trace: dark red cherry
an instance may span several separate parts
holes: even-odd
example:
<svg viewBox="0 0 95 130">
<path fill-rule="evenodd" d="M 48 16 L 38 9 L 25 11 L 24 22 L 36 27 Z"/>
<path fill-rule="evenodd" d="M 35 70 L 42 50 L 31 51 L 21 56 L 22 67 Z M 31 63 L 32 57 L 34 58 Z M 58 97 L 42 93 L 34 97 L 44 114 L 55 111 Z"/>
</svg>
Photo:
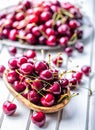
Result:
<svg viewBox="0 0 95 130">
<path fill-rule="evenodd" d="M 61 67 L 63 62 L 63 58 L 60 56 L 58 56 L 54 58 L 52 62 L 54 63 L 54 65 L 58 66 L 56 67 Z"/>
<path fill-rule="evenodd" d="M 3 112 L 7 115 L 9 116 L 14 114 L 17 108 L 16 104 L 13 103 L 9 101 L 5 101 L 3 104 Z"/>
<path fill-rule="evenodd" d="M 18 12 L 15 17 L 17 21 L 20 21 L 24 19 L 24 12 Z"/>
<path fill-rule="evenodd" d="M 49 86 L 49 92 L 53 93 L 53 94 L 57 95 L 61 94 L 61 86 L 60 85 L 56 80 L 50 88 Z"/>
<path fill-rule="evenodd" d="M 60 83 L 61 83 L 62 88 L 67 88 L 69 84 L 69 80 L 67 78 L 63 78 Z"/>
<path fill-rule="evenodd" d="M 89 75 L 91 71 L 91 67 L 87 65 L 85 65 L 81 67 L 81 71 L 85 74 L 83 75 L 89 76 Z"/>
<path fill-rule="evenodd" d="M 57 73 L 60 72 L 56 69 L 51 69 L 53 76 L 53 77 L 55 80 L 59 78 L 59 74 Z"/>
<path fill-rule="evenodd" d="M 18 80 L 18 75 L 15 70 L 10 70 L 7 75 L 7 81 L 10 83 L 14 83 L 14 81 Z"/>
<path fill-rule="evenodd" d="M 38 16 L 34 14 L 32 14 L 26 17 L 29 17 L 27 18 L 29 21 L 29 23 L 37 23 L 38 21 Z"/>
<path fill-rule="evenodd" d="M 51 70 L 43 70 L 40 74 L 40 78 L 47 81 L 53 80 L 53 75 Z"/>
<path fill-rule="evenodd" d="M 32 73 L 34 70 L 34 65 L 30 63 L 25 63 L 21 65 L 20 68 L 20 72 L 23 74 L 32 74 Z"/>
<path fill-rule="evenodd" d="M 22 64 L 27 63 L 27 58 L 23 56 L 24 57 L 19 57 L 17 62 L 17 66 L 20 67 Z"/>
<path fill-rule="evenodd" d="M 11 58 L 10 60 L 9 58 L 8 65 L 10 69 L 17 69 L 18 68 L 17 64 L 18 60 L 18 58 Z"/>
<path fill-rule="evenodd" d="M 64 2 L 63 4 L 62 2 L 62 7 L 67 10 L 68 10 L 74 7 L 74 5 L 73 5 L 69 2 Z"/>
<path fill-rule="evenodd" d="M 29 44 L 34 45 L 36 41 L 36 40 L 35 36 L 31 33 L 28 33 L 26 36 L 26 40 Z"/>
<path fill-rule="evenodd" d="M 67 33 L 66 32 L 69 30 L 69 26 L 67 24 L 63 24 L 59 26 L 58 29 L 58 33 L 63 35 Z"/>
<path fill-rule="evenodd" d="M 0 65 L 0 76 L 2 79 L 3 75 L 3 74 L 5 70 L 6 69 L 4 65 Z"/>
<path fill-rule="evenodd" d="M 76 20 L 71 20 L 69 23 L 70 28 L 75 29 L 80 26 L 79 22 Z"/>
<path fill-rule="evenodd" d="M 79 42 L 78 41 L 75 45 L 75 49 L 79 52 L 81 53 L 82 51 L 83 53 L 84 47 L 83 43 Z"/>
<path fill-rule="evenodd" d="M 28 94 L 28 100 L 33 103 L 36 104 L 38 103 L 40 99 L 40 95 L 34 90 L 31 90 Z"/>
<path fill-rule="evenodd" d="M 64 48 L 66 49 L 64 50 L 67 55 L 68 56 L 72 56 L 73 48 L 71 47 L 66 47 L 68 48 Z"/>
<path fill-rule="evenodd" d="M 83 76 L 83 73 L 78 71 L 78 72 L 72 74 L 72 78 L 76 78 L 78 82 L 80 82 Z"/>
<path fill-rule="evenodd" d="M 40 36 L 38 40 L 39 40 L 39 44 L 42 45 L 44 45 L 46 42 L 46 38 L 44 36 Z"/>
<path fill-rule="evenodd" d="M 34 50 L 27 50 L 24 54 L 24 56 L 28 58 L 32 58 L 32 59 L 36 57 L 37 54 L 36 53 Z"/>
<path fill-rule="evenodd" d="M 2 30 L 2 35 L 5 37 L 3 38 L 8 38 L 9 32 L 9 30 L 5 28 L 5 29 Z"/>
<path fill-rule="evenodd" d="M 51 28 L 47 28 L 46 31 L 46 35 L 48 36 L 55 35 L 55 31 Z"/>
<path fill-rule="evenodd" d="M 41 35 L 40 30 L 39 32 L 39 27 L 35 26 L 37 27 L 33 27 L 32 30 L 33 35 L 35 35 L 37 37 Z"/>
<path fill-rule="evenodd" d="M 43 11 L 40 16 L 40 20 L 44 22 L 45 22 L 52 18 L 52 14 L 48 11 Z"/>
<path fill-rule="evenodd" d="M 13 41 L 15 41 L 17 37 L 18 31 L 15 29 L 11 29 L 13 30 L 10 30 L 8 38 Z"/>
<path fill-rule="evenodd" d="M 26 33 L 31 33 L 32 32 L 32 28 L 36 26 L 35 25 L 34 23 L 29 23 L 27 24 L 25 29 Z"/>
<path fill-rule="evenodd" d="M 40 62 L 36 62 L 35 65 L 35 72 L 39 74 L 44 70 L 48 69 L 48 67 L 47 63 L 43 61 L 38 61 Z"/>
<path fill-rule="evenodd" d="M 59 40 L 60 46 L 65 47 L 67 46 L 68 41 L 68 37 L 61 37 Z"/>
<path fill-rule="evenodd" d="M 56 36 L 54 35 L 50 35 L 46 41 L 46 44 L 49 46 L 56 46 L 57 45 L 56 40 Z"/>
<path fill-rule="evenodd" d="M 33 115 L 31 117 L 33 123 L 38 126 L 41 127 L 45 124 L 46 118 L 44 113 L 39 111 L 40 112 L 33 113 Z"/>
<path fill-rule="evenodd" d="M 9 53 L 14 56 L 15 56 L 17 52 L 17 48 L 12 46 L 8 48 Z"/>
<path fill-rule="evenodd" d="M 24 8 L 27 9 L 31 8 L 32 6 L 32 2 L 28 0 L 23 0 L 21 4 L 21 6 L 22 4 Z"/>
<path fill-rule="evenodd" d="M 45 23 L 46 28 L 51 28 L 53 24 L 53 20 L 51 19 L 46 22 Z"/>
<path fill-rule="evenodd" d="M 18 81 L 15 81 L 13 85 L 13 87 L 15 90 L 16 91 L 20 93 L 24 91 L 26 87 L 25 88 L 24 84 Z"/>
<path fill-rule="evenodd" d="M 76 78 L 71 78 L 69 81 L 70 84 L 69 85 L 70 89 L 75 89 L 77 86 L 78 82 Z"/>
<path fill-rule="evenodd" d="M 33 13 L 38 16 L 40 16 L 40 15 L 42 12 L 42 8 L 40 7 L 36 7 L 33 9 Z"/>
<path fill-rule="evenodd" d="M 42 89 L 43 87 L 43 85 L 40 79 L 38 79 L 38 78 L 34 80 L 32 84 L 32 89 L 37 90 L 35 91 L 39 90 L 38 91 Z"/>
</svg>

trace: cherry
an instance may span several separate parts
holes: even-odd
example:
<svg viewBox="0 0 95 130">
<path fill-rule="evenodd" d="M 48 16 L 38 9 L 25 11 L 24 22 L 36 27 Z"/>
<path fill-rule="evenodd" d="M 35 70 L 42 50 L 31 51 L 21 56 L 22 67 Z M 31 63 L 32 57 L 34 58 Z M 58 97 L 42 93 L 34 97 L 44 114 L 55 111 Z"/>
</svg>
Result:
<svg viewBox="0 0 95 130">
<path fill-rule="evenodd" d="M 47 28 L 51 28 L 53 24 L 53 20 L 51 19 L 46 22 L 45 23 L 45 27 Z"/>
<path fill-rule="evenodd" d="M 41 13 L 40 17 L 41 21 L 45 22 L 52 18 L 52 14 L 48 11 L 45 11 Z"/>
<path fill-rule="evenodd" d="M 73 48 L 71 47 L 67 47 L 66 49 L 65 47 L 65 52 L 68 56 L 72 56 Z"/>
<path fill-rule="evenodd" d="M 66 32 L 69 30 L 69 26 L 67 24 L 63 24 L 59 26 L 58 29 L 58 33 L 63 35 L 67 33 Z"/>
<path fill-rule="evenodd" d="M 56 80 L 50 88 L 49 86 L 49 91 L 55 95 L 57 95 L 61 94 L 61 86 L 60 85 Z"/>
<path fill-rule="evenodd" d="M 10 83 L 14 83 L 14 81 L 18 80 L 18 75 L 15 70 L 10 70 L 7 75 L 7 81 Z"/>
<path fill-rule="evenodd" d="M 12 25 L 12 27 L 16 29 L 18 27 L 19 23 L 18 21 L 14 21 Z"/>
<path fill-rule="evenodd" d="M 39 25 L 39 30 L 42 30 L 44 33 L 46 29 L 45 25 Z"/>
<path fill-rule="evenodd" d="M 63 78 L 61 81 L 61 84 L 62 88 L 67 88 L 69 84 L 69 80 L 67 78 Z"/>
<path fill-rule="evenodd" d="M 49 81 L 53 79 L 53 75 L 51 71 L 49 70 L 43 70 L 40 74 L 40 78 L 44 80 Z"/>
<path fill-rule="evenodd" d="M 15 56 L 17 52 L 17 48 L 12 46 L 13 47 L 9 47 L 8 50 L 11 55 Z"/>
<path fill-rule="evenodd" d="M 42 12 L 42 8 L 40 7 L 36 7 L 33 9 L 33 13 L 38 16 L 40 16 L 40 15 Z"/>
<path fill-rule="evenodd" d="M 24 12 L 18 12 L 15 17 L 17 21 L 20 21 L 24 19 Z"/>
<path fill-rule="evenodd" d="M 11 28 L 11 26 L 13 23 L 13 21 L 9 19 L 6 19 L 4 23 L 4 27 L 7 28 Z"/>
<path fill-rule="evenodd" d="M 2 79 L 3 75 L 3 74 L 5 70 L 6 69 L 4 65 L 0 65 L 0 76 Z"/>
<path fill-rule="evenodd" d="M 3 29 L 2 33 L 5 38 L 8 38 L 9 32 L 9 30 L 5 28 L 6 29 Z"/>
<path fill-rule="evenodd" d="M 43 85 L 40 79 L 39 80 L 38 78 L 34 80 L 32 84 L 32 89 L 37 90 L 41 90 L 43 87 Z"/>
<path fill-rule="evenodd" d="M 35 58 L 37 54 L 36 53 L 34 50 L 27 50 L 24 54 L 25 57 L 30 58 Z"/>
<path fill-rule="evenodd" d="M 29 17 L 27 18 L 29 21 L 29 23 L 37 23 L 38 21 L 38 16 L 34 14 L 32 14 L 26 17 Z"/>
<path fill-rule="evenodd" d="M 25 29 L 26 33 L 31 33 L 32 32 L 32 28 L 35 26 L 33 22 L 33 24 L 31 23 L 29 23 L 27 24 Z"/>
<path fill-rule="evenodd" d="M 54 105 L 55 99 L 54 95 L 50 93 L 49 93 L 45 95 L 41 98 L 41 104 L 46 107 L 50 107 L 50 106 Z"/>
<path fill-rule="evenodd" d="M 72 89 L 76 88 L 76 87 L 78 83 L 76 78 L 72 78 L 69 80 L 70 86 L 69 84 L 70 89 Z"/>
<path fill-rule="evenodd" d="M 36 40 L 35 36 L 31 33 L 28 33 L 26 36 L 26 41 L 30 44 L 32 45 L 35 44 Z"/>
<path fill-rule="evenodd" d="M 68 37 L 64 36 L 66 37 L 61 37 L 59 40 L 60 46 L 65 47 L 67 46 L 68 41 Z"/>
<path fill-rule="evenodd" d="M 54 1 L 52 1 L 52 5 L 59 6 L 60 6 L 61 2 L 60 4 L 60 1 L 56 0 Z"/>
<path fill-rule="evenodd" d="M 31 74 L 34 70 L 34 65 L 30 63 L 25 63 L 21 65 L 20 68 L 20 72 L 23 74 Z"/>
<path fill-rule="evenodd" d="M 11 13 L 10 13 L 5 17 L 8 19 L 14 21 L 15 19 L 15 12 Z"/>
<path fill-rule="evenodd" d="M 51 69 L 53 76 L 54 79 L 57 80 L 59 79 L 59 75 L 58 72 L 60 72 L 56 69 Z"/>
<path fill-rule="evenodd" d="M 28 100 L 33 103 L 36 104 L 38 103 L 40 99 L 40 95 L 34 90 L 31 90 L 28 94 Z"/>
<path fill-rule="evenodd" d="M 33 113 L 31 117 L 33 123 L 38 126 L 41 127 L 45 124 L 46 118 L 44 113 L 39 111 L 40 112 Z"/>
<path fill-rule="evenodd" d="M 63 62 L 63 58 L 60 56 L 58 56 L 54 58 L 52 62 L 54 63 L 54 65 L 58 66 L 56 67 L 61 67 Z"/>
<path fill-rule="evenodd" d="M 16 104 L 13 103 L 9 101 L 5 101 L 3 104 L 3 112 L 7 115 L 9 116 L 14 114 L 17 108 Z"/>
<path fill-rule="evenodd" d="M 37 37 L 41 35 L 40 30 L 39 32 L 39 27 L 33 27 L 32 30 L 33 35 L 37 36 Z"/>
<path fill-rule="evenodd" d="M 50 35 L 46 41 L 46 44 L 49 46 L 56 46 L 57 45 L 56 40 L 56 36 L 54 35 Z"/>
<path fill-rule="evenodd" d="M 72 78 L 76 78 L 78 82 L 80 82 L 82 78 L 83 75 L 82 72 L 78 72 L 80 71 L 77 72 L 72 74 Z"/>
<path fill-rule="evenodd" d="M 15 81 L 13 85 L 13 87 L 16 91 L 20 93 L 24 91 L 26 87 L 25 88 L 24 84 L 20 83 L 19 81 Z"/>
<path fill-rule="evenodd" d="M 24 29 L 26 27 L 27 23 L 27 22 L 24 18 L 23 20 L 19 21 L 19 23 L 17 27 L 18 30 Z"/>
<path fill-rule="evenodd" d="M 21 3 L 25 9 L 28 9 L 32 7 L 32 2 L 31 2 L 28 0 L 23 0 L 25 1 L 21 1 L 23 2 Z"/>
<path fill-rule="evenodd" d="M 19 57 L 17 62 L 17 66 L 20 67 L 22 64 L 27 63 L 27 58 L 25 57 Z"/>
<path fill-rule="evenodd" d="M 67 10 L 68 10 L 74 7 L 75 6 L 70 3 L 70 2 L 66 2 L 62 4 L 62 7 Z"/>
<path fill-rule="evenodd" d="M 78 41 L 75 45 L 75 49 L 79 52 L 81 53 L 82 51 L 83 53 L 84 47 L 83 43 L 79 42 Z"/>
<path fill-rule="evenodd" d="M 40 62 L 36 62 L 35 65 L 35 72 L 39 74 L 44 70 L 48 69 L 48 67 L 47 63 L 43 61 L 38 61 Z"/>
<path fill-rule="evenodd" d="M 77 30 L 77 35 L 78 39 L 79 39 L 83 38 L 83 30 Z"/>
<path fill-rule="evenodd" d="M 39 40 L 39 44 L 44 45 L 46 42 L 46 38 L 44 36 L 40 36 L 38 40 Z"/>
<path fill-rule="evenodd" d="M 10 69 L 17 69 L 18 68 L 17 64 L 18 60 L 18 58 L 12 58 L 8 60 L 8 65 Z"/>
<path fill-rule="evenodd" d="M 91 67 L 87 65 L 85 65 L 81 67 L 81 71 L 87 76 L 89 76 L 89 75 L 91 71 Z"/>
<path fill-rule="evenodd" d="M 47 28 L 46 31 L 46 35 L 48 36 L 55 35 L 55 31 L 51 28 Z"/>
<path fill-rule="evenodd" d="M 8 36 L 10 40 L 15 41 L 17 37 L 18 31 L 16 29 L 12 29 L 11 31 L 10 29 L 9 35 L 10 36 Z"/>
<path fill-rule="evenodd" d="M 69 23 L 70 28 L 75 29 L 80 26 L 79 22 L 75 20 L 71 20 Z"/>
</svg>

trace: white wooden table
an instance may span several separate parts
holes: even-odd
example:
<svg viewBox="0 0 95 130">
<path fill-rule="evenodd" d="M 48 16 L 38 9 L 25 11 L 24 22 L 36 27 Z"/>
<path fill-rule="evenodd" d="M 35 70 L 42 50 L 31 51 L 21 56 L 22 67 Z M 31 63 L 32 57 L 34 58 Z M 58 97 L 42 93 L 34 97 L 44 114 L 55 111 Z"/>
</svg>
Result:
<svg viewBox="0 0 95 130">
<path fill-rule="evenodd" d="M 92 77 L 84 78 L 84 84 L 78 89 L 75 91 L 80 93 L 78 97 L 73 98 L 70 102 L 63 110 L 53 114 L 46 114 L 46 123 L 44 127 L 40 128 L 39 128 L 32 123 L 31 121 L 31 117 L 32 111 L 31 111 L 16 100 L 15 101 L 16 105 L 17 103 L 17 109 L 16 113 L 12 116 L 7 116 L 3 114 L 2 109 L 2 105 L 4 101 L 8 99 L 11 100 L 12 98 L 11 94 L 8 91 L 1 78 L 0 81 L 0 130 L 52 130 L 95 130 L 95 95 L 89 96 L 89 91 L 85 89 L 81 88 L 83 87 L 90 88 L 93 92 L 95 89 L 95 76 Z M 63 54 L 64 62 L 63 69 L 66 65 L 68 68 L 74 65 L 79 65 L 80 67 L 83 65 L 90 65 L 92 69 L 92 71 L 95 71 L 95 45 L 94 32 L 85 42 L 85 48 L 83 53 L 81 54 L 80 54 L 75 51 L 74 52 L 72 58 L 73 62 L 71 64 L 68 60 L 68 59 L 64 53 Z M 95 20 L 93 17 L 94 15 L 94 10 L 95 4 L 94 0 L 84 0 L 84 4 L 83 7 L 87 14 L 88 14 L 92 21 Z M 2 64 L 6 66 L 7 68 L 7 62 L 10 57 L 11 57 L 7 50 L 7 47 L 5 46 L 0 45 L 0 64 Z M 2 8 L 9 5 L 16 3 L 18 1 L 8 0 L 0 0 L 1 3 L 0 6 Z M 56 52 L 52 51 L 52 52 L 46 51 L 48 52 L 44 54 L 46 58 L 48 53 L 52 53 L 52 55 L 55 55 Z M 25 50 L 18 49 L 18 53 L 20 53 L 22 54 Z M 38 56 L 41 56 L 39 51 L 38 54 Z"/>
</svg>

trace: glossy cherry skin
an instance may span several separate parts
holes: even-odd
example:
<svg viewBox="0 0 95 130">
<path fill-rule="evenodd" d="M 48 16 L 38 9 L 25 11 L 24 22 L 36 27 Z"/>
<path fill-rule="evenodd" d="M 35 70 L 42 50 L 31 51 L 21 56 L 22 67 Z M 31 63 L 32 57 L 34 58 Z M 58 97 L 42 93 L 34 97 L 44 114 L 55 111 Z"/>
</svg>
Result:
<svg viewBox="0 0 95 130">
<path fill-rule="evenodd" d="M 61 67 L 63 62 L 63 58 L 60 56 L 58 56 L 54 58 L 52 62 L 54 63 L 54 65 L 58 66 L 56 67 Z"/>
<path fill-rule="evenodd" d="M 69 80 L 65 78 L 62 79 L 60 85 L 61 83 L 62 88 L 67 88 L 69 84 Z"/>
<path fill-rule="evenodd" d="M 23 56 L 21 57 L 19 57 L 17 62 L 17 66 L 20 67 L 22 64 L 27 63 L 27 58 Z"/>
<path fill-rule="evenodd" d="M 40 95 L 34 90 L 31 90 L 28 94 L 28 100 L 33 103 L 36 104 L 38 103 L 40 99 Z"/>
<path fill-rule="evenodd" d="M 4 65 L 0 65 L 0 76 L 2 79 L 3 75 L 3 74 L 5 70 L 6 69 Z"/>
<path fill-rule="evenodd" d="M 17 52 L 17 48 L 15 47 L 9 47 L 8 50 L 11 55 L 15 56 Z"/>
<path fill-rule="evenodd" d="M 10 69 L 17 69 L 18 68 L 17 64 L 18 60 L 18 58 L 12 58 L 8 60 L 8 65 Z"/>
<path fill-rule="evenodd" d="M 38 16 L 34 15 L 36 14 L 32 14 L 28 16 L 29 23 L 37 23 L 38 21 Z"/>
<path fill-rule="evenodd" d="M 75 29 L 81 25 L 77 22 L 79 21 L 73 20 L 72 19 L 69 23 L 70 28 Z"/>
<path fill-rule="evenodd" d="M 20 68 L 20 72 L 23 74 L 31 74 L 34 70 L 34 65 L 30 63 L 25 63 L 21 65 Z"/>
<path fill-rule="evenodd" d="M 70 89 L 75 89 L 77 86 L 78 82 L 76 78 L 71 78 L 69 81 L 70 84 L 69 85 Z"/>
<path fill-rule="evenodd" d="M 50 35 L 46 41 L 46 45 L 51 46 L 56 46 L 57 45 L 56 40 L 56 36 L 54 35 Z"/>
<path fill-rule="evenodd" d="M 17 21 L 20 21 L 24 19 L 24 13 L 22 12 L 18 12 L 15 17 Z"/>
<path fill-rule="evenodd" d="M 84 49 L 84 47 L 83 43 L 79 42 L 78 41 L 75 45 L 75 49 L 79 52 L 82 53 Z"/>
<path fill-rule="evenodd" d="M 68 41 L 68 37 L 64 36 L 66 37 L 61 37 L 59 40 L 59 42 L 60 46 L 65 47 L 67 46 Z"/>
<path fill-rule="evenodd" d="M 49 81 L 53 79 L 53 75 L 51 70 L 43 70 L 40 74 L 40 78 L 44 80 Z"/>
<path fill-rule="evenodd" d="M 8 116 L 10 116 L 14 114 L 17 108 L 17 106 L 13 103 L 9 101 L 5 101 L 3 104 L 3 112 Z"/>
<path fill-rule="evenodd" d="M 44 45 L 46 42 L 46 38 L 44 36 L 40 36 L 38 40 L 39 40 L 39 44 L 42 45 Z"/>
<path fill-rule="evenodd" d="M 17 37 L 18 32 L 16 31 L 18 30 L 14 29 L 10 31 L 9 34 L 8 38 L 13 41 L 15 41 Z"/>
<path fill-rule="evenodd" d="M 39 127 L 41 127 L 45 124 L 46 118 L 44 113 L 39 111 L 40 112 L 33 113 L 31 117 L 33 123 Z"/>
<path fill-rule="evenodd" d="M 76 78 L 78 82 L 80 82 L 83 76 L 83 73 L 81 72 L 77 72 L 72 74 L 72 78 Z"/>
<path fill-rule="evenodd" d="M 32 30 L 32 34 L 37 37 L 41 35 L 40 30 L 39 32 L 39 27 L 33 27 Z"/>
<path fill-rule="evenodd" d="M 85 74 L 83 75 L 89 76 L 89 75 L 91 71 L 91 67 L 87 65 L 85 65 L 81 67 L 81 71 Z"/>
<path fill-rule="evenodd" d="M 66 2 L 62 4 L 62 7 L 67 10 L 68 10 L 74 7 L 70 2 Z"/>
<path fill-rule="evenodd" d="M 34 50 L 28 50 L 24 53 L 24 57 L 25 56 L 28 58 L 35 58 L 37 54 L 36 53 Z"/>
<path fill-rule="evenodd" d="M 49 107 L 54 105 L 55 99 L 54 95 L 50 93 L 49 93 L 45 95 L 41 98 L 41 104 L 46 107 Z"/>
<path fill-rule="evenodd" d="M 38 78 L 34 80 L 32 84 L 32 89 L 37 90 L 41 90 L 43 87 L 43 85 L 40 79 L 39 80 Z"/>
<path fill-rule="evenodd" d="M 15 81 L 13 85 L 13 87 L 16 91 L 20 93 L 24 91 L 26 87 L 25 88 L 24 84 L 19 82 L 20 81 Z"/>
<path fill-rule="evenodd" d="M 26 40 L 29 44 L 34 45 L 36 41 L 36 40 L 35 36 L 31 33 L 28 33 L 26 36 Z"/>
<path fill-rule="evenodd" d="M 69 26 L 66 24 L 62 24 L 64 25 L 60 25 L 58 28 L 58 33 L 63 35 L 67 33 L 66 32 L 69 30 Z"/>
<path fill-rule="evenodd" d="M 7 75 L 7 81 L 10 83 L 14 83 L 14 81 L 18 80 L 18 75 L 15 70 L 10 70 Z"/>
<path fill-rule="evenodd" d="M 40 62 L 36 62 L 35 65 L 35 72 L 39 74 L 44 70 L 48 69 L 48 67 L 47 63 L 43 61 L 38 61 Z"/>
<path fill-rule="evenodd" d="M 54 93 L 52 94 L 57 95 L 61 94 L 61 86 L 60 85 L 56 80 L 50 88 L 49 86 L 49 92 Z"/>
<path fill-rule="evenodd" d="M 47 36 L 54 35 L 55 35 L 55 31 L 51 28 L 47 28 L 46 30 L 46 34 Z"/>
<path fill-rule="evenodd" d="M 67 55 L 68 56 L 72 56 L 73 48 L 71 47 L 67 47 L 66 49 L 65 47 L 65 52 Z"/>
<path fill-rule="evenodd" d="M 52 18 L 52 14 L 48 11 L 45 11 L 41 13 L 40 17 L 41 21 L 45 22 Z"/>
</svg>

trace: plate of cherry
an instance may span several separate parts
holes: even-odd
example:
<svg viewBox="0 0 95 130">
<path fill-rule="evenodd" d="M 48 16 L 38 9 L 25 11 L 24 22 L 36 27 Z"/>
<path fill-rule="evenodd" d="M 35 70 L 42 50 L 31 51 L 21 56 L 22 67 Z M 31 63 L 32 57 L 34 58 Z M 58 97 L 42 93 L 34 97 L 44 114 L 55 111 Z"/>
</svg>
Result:
<svg viewBox="0 0 95 130">
<path fill-rule="evenodd" d="M 42 2 L 38 3 L 35 4 L 31 1 L 26 0 L 21 2 L 14 6 L 8 7 L 0 11 L 0 39 L 1 43 L 9 46 L 13 46 L 26 49 L 42 49 L 46 50 L 62 48 L 73 45 L 74 44 L 75 46 L 76 41 L 80 41 L 85 39 L 89 37 L 92 31 L 92 26 L 90 21 L 88 17 L 84 15 L 78 7 L 68 2 L 51 1 Z"/>
</svg>

